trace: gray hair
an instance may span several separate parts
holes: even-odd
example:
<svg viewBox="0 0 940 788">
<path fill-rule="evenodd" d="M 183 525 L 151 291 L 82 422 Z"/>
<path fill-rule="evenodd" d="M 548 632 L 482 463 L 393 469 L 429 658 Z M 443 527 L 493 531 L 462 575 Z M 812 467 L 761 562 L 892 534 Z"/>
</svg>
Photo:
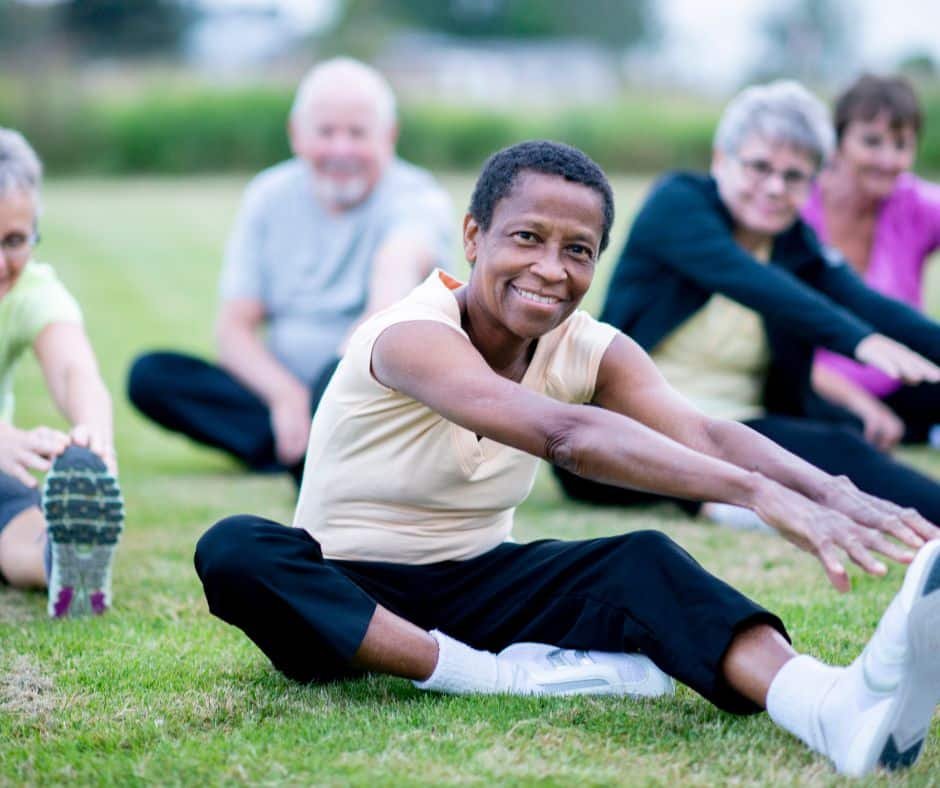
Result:
<svg viewBox="0 0 940 788">
<path fill-rule="evenodd" d="M 755 135 L 775 143 L 787 145 L 811 155 L 819 166 L 826 162 L 834 147 L 834 133 L 828 112 L 822 102 L 799 83 L 791 80 L 779 80 L 767 84 L 748 87 L 736 95 L 725 108 L 717 127 L 714 140 L 714 147 L 726 154 L 735 155 L 748 137 Z"/>
<path fill-rule="evenodd" d="M 299 84 L 289 117 L 294 121 L 306 110 L 310 103 L 321 91 L 334 85 L 338 82 L 342 82 L 370 95 L 374 101 L 376 112 L 380 122 L 390 127 L 396 122 L 396 100 L 390 85 L 383 75 L 373 67 L 349 57 L 338 57 L 323 62 L 311 68 Z"/>
<path fill-rule="evenodd" d="M 38 207 L 39 191 L 42 175 L 42 166 L 39 157 L 20 132 L 0 126 L 0 196 L 4 196 L 14 191 L 21 191 L 30 195 Z"/>
</svg>

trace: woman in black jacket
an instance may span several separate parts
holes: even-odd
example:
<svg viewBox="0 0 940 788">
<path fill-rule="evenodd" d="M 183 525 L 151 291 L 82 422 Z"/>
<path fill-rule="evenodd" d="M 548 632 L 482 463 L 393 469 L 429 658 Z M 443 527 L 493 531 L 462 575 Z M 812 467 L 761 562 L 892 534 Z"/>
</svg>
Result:
<svg viewBox="0 0 940 788">
<path fill-rule="evenodd" d="M 824 107 L 796 82 L 779 82 L 746 89 L 728 105 L 717 129 L 711 175 L 675 173 L 659 181 L 637 215 L 612 279 L 601 319 L 621 329 L 648 350 L 667 380 L 707 415 L 737 419 L 831 474 L 846 475 L 864 491 L 916 509 L 933 522 L 940 522 L 940 484 L 867 444 L 849 413 L 839 413 L 813 393 L 810 377 L 813 348 L 821 346 L 871 365 L 909 384 L 940 380 L 940 326 L 905 305 L 870 290 L 835 251 L 823 247 L 798 214 L 813 178 L 833 147 L 833 133 Z M 575 499 L 624 504 L 649 501 L 652 496 L 597 484 L 558 470 L 564 490 Z"/>
</svg>

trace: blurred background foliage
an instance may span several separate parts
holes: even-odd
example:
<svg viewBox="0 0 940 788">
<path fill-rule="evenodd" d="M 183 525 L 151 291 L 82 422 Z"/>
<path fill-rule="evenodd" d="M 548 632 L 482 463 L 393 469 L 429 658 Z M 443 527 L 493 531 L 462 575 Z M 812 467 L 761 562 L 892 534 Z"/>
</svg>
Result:
<svg viewBox="0 0 940 788">
<path fill-rule="evenodd" d="M 283 24 L 276 0 L 255 0 L 248 6 L 237 5 L 245 0 L 0 0 L 0 124 L 21 129 L 42 154 L 50 173 L 214 172 L 256 170 L 289 156 L 284 124 L 298 78 L 315 59 L 346 52 L 373 62 L 389 75 L 400 98 L 401 155 L 426 166 L 446 170 L 475 169 L 493 150 L 524 138 L 549 137 L 580 146 L 611 171 L 650 173 L 669 168 L 706 166 L 715 121 L 728 94 L 746 81 L 785 75 L 802 79 L 827 97 L 847 81 L 859 57 L 853 51 L 858 36 L 850 5 L 842 0 L 792 0 L 771 6 L 759 26 L 760 50 L 753 69 L 719 90 L 692 89 L 664 78 L 654 67 L 664 24 L 651 0 L 306 0 L 323 12 L 318 23 L 298 31 Z M 918 164 L 921 170 L 940 172 L 940 100 L 936 64 L 930 53 L 913 51 L 896 65 L 915 77 L 928 115 Z M 709 57 L 707 52 L 686 53 L 693 59 Z"/>
</svg>

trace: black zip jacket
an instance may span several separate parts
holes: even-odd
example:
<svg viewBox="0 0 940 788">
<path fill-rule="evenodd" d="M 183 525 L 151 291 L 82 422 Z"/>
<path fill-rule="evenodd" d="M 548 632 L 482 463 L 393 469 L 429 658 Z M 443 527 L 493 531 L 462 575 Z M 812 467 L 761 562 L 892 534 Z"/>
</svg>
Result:
<svg viewBox="0 0 940 788">
<path fill-rule="evenodd" d="M 700 309 L 713 293 L 719 293 L 761 314 L 773 358 L 764 389 L 764 407 L 771 412 L 795 415 L 819 415 L 833 410 L 813 392 L 810 380 L 814 347 L 821 346 L 852 358 L 859 342 L 874 332 L 883 333 L 940 364 L 940 325 L 900 302 L 877 293 L 866 286 L 838 253 L 820 243 L 812 229 L 799 220 L 774 239 L 769 265 L 757 261 L 734 241 L 734 221 L 720 198 L 715 180 L 709 176 L 689 173 L 668 174 L 656 184 L 637 215 L 611 279 L 601 319 L 624 331 L 648 351 Z"/>
</svg>

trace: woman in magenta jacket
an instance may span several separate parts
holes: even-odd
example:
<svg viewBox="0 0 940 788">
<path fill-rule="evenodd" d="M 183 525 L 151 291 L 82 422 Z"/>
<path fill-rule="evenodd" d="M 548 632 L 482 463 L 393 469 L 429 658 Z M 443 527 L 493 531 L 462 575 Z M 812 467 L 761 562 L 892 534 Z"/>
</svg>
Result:
<svg viewBox="0 0 940 788">
<path fill-rule="evenodd" d="M 801 214 L 824 242 L 836 248 L 871 288 L 922 311 L 925 262 L 940 245 L 940 187 L 911 174 L 922 124 L 922 112 L 912 87 L 904 78 L 864 75 L 838 98 L 835 110 L 837 149 L 831 164 L 821 174 Z M 940 422 L 940 385 L 928 383 L 907 387 L 876 369 L 822 349 L 817 354 L 812 379 L 817 392 L 860 418 L 868 441 L 886 450 L 900 441 L 919 443 L 927 441 L 931 428 Z"/>
</svg>

